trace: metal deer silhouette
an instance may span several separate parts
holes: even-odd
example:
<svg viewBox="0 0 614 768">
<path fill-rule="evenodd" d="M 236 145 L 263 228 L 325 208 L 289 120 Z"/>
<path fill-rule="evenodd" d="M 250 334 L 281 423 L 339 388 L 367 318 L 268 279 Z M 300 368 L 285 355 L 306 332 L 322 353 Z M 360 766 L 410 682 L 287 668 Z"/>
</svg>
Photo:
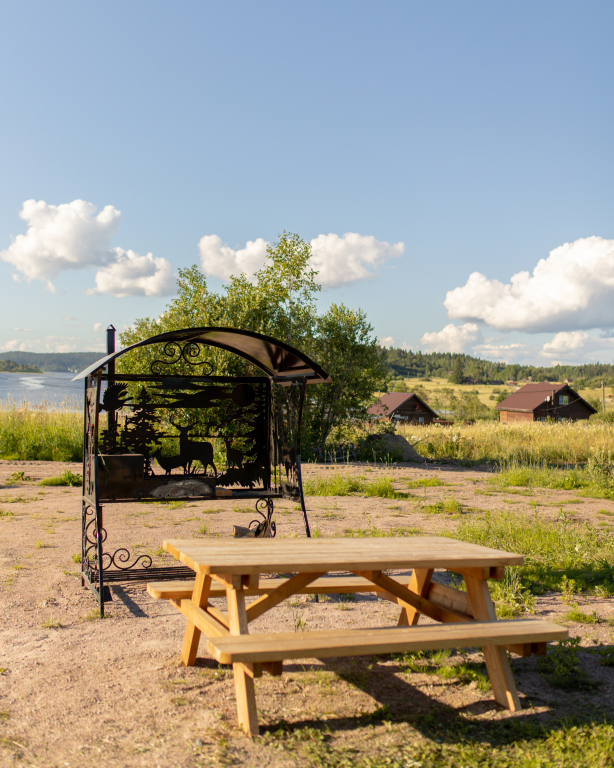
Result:
<svg viewBox="0 0 614 768">
<path fill-rule="evenodd" d="M 170 475 L 173 469 L 182 467 L 184 471 L 184 475 L 186 473 L 187 459 L 180 455 L 170 456 L 163 456 L 160 449 L 159 449 L 152 455 L 157 459 L 158 463 L 165 471 L 166 475 Z"/>
<path fill-rule="evenodd" d="M 193 425 L 192 423 L 185 427 L 170 421 L 170 422 L 179 432 L 179 445 L 181 458 L 186 461 L 186 468 L 187 474 L 193 474 L 191 467 L 194 461 L 199 461 L 203 467 L 203 472 L 205 475 L 208 466 L 212 467 L 217 479 L 217 470 L 213 460 L 213 447 L 211 443 L 204 441 L 203 442 L 190 440 L 188 435 Z"/>
</svg>

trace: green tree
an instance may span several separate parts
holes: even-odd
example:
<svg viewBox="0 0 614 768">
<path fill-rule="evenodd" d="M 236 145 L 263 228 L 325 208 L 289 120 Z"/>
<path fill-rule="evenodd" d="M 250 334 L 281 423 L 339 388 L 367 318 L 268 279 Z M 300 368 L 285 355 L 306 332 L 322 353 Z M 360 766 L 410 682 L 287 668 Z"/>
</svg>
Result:
<svg viewBox="0 0 614 768">
<path fill-rule="evenodd" d="M 357 419 L 365 417 L 374 392 L 386 379 L 385 362 L 364 312 L 333 304 L 323 315 L 318 316 L 314 299 L 320 287 L 316 282 L 317 273 L 308 267 L 312 247 L 297 235 L 285 232 L 267 249 L 268 261 L 251 281 L 244 275 L 232 276 L 222 293 L 210 292 L 204 275 L 196 266 L 179 271 L 177 294 L 158 319 L 144 318 L 135 320 L 132 328 L 119 336 L 124 346 L 155 335 L 182 328 L 213 326 L 231 327 L 263 333 L 287 342 L 316 360 L 332 376 L 332 384 L 309 386 L 304 419 L 303 450 L 311 448 L 317 453 L 321 452 L 327 439 Z M 212 363 L 216 375 L 256 375 L 260 372 L 238 356 L 214 348 L 206 348 L 201 358 Z M 118 373 L 147 373 L 151 363 L 160 356 L 160 350 L 149 345 L 121 358 L 118 362 Z M 194 370 L 182 362 L 178 368 L 183 374 Z"/>
<path fill-rule="evenodd" d="M 344 306 L 333 304 L 326 313 L 318 318 L 313 350 L 313 356 L 331 376 L 331 384 L 309 387 L 306 411 L 306 433 L 303 438 L 317 454 L 321 454 L 330 435 L 339 432 L 355 421 L 364 421 L 379 379 L 385 377 L 385 362 L 363 310 L 353 310 Z"/>
<path fill-rule="evenodd" d="M 457 357 L 454 363 L 452 373 L 449 378 L 449 382 L 456 384 L 462 384 L 464 381 L 464 368 L 462 359 L 459 357 Z"/>
</svg>

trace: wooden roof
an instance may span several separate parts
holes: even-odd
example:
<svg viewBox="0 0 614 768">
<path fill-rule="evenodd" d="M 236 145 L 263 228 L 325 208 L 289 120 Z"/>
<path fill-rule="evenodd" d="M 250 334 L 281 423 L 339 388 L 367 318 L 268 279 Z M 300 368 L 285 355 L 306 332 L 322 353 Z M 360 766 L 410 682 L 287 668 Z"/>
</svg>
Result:
<svg viewBox="0 0 614 768">
<path fill-rule="evenodd" d="M 566 384 L 550 383 L 528 383 L 519 389 L 500 403 L 495 406 L 496 410 L 524 412 L 532 412 L 541 405 L 546 404 L 546 398 L 555 395 L 564 390 L 568 391 L 574 400 L 578 400 L 585 404 L 593 413 L 598 412 Z M 553 407 L 559 407 L 555 402 L 551 402 Z"/>
<path fill-rule="evenodd" d="M 410 399 L 415 398 L 425 410 L 433 414 L 435 418 L 439 418 L 438 414 L 423 401 L 419 396 L 414 393 L 407 393 L 391 392 L 383 395 L 367 410 L 368 414 L 375 417 L 390 417 Z"/>
</svg>

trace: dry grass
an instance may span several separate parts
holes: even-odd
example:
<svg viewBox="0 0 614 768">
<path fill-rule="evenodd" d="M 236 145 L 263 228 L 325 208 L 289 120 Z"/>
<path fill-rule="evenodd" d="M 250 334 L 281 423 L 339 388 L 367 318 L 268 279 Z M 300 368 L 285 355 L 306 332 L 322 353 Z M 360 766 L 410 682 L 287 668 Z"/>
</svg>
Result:
<svg viewBox="0 0 614 768">
<path fill-rule="evenodd" d="M 421 440 L 417 449 L 424 457 L 436 459 L 450 458 L 488 463 L 530 465 L 567 464 L 586 463 L 592 455 L 611 449 L 614 439 L 614 424 L 578 420 L 574 423 L 552 423 L 532 422 L 514 425 L 503 425 L 497 422 L 481 422 L 471 425 L 458 425 L 448 428 L 431 425 L 420 425 L 399 426 L 398 431 L 412 443 Z"/>
</svg>

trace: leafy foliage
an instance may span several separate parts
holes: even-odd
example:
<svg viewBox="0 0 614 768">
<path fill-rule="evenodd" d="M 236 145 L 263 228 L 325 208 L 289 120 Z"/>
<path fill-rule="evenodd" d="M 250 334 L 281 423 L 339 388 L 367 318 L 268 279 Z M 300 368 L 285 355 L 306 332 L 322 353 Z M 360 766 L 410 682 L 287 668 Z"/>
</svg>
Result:
<svg viewBox="0 0 614 768">
<path fill-rule="evenodd" d="M 327 439 L 339 437 L 357 419 L 364 418 L 373 393 L 385 375 L 384 361 L 364 312 L 333 303 L 321 316 L 316 312 L 315 297 L 320 288 L 316 281 L 316 273 L 307 266 L 312 247 L 295 234 L 284 232 L 276 243 L 267 249 L 268 261 L 251 282 L 244 274 L 231 277 L 221 294 L 209 291 L 205 276 L 196 266 L 180 271 L 177 294 L 160 317 L 136 319 L 132 328 L 119 336 L 125 346 L 158 334 L 182 328 L 215 326 L 238 328 L 263 333 L 295 346 L 318 362 L 331 375 L 332 383 L 308 387 L 303 422 L 303 455 L 322 456 Z M 238 356 L 213 348 L 206 348 L 202 358 L 212 364 L 217 375 L 260 375 L 259 371 Z M 118 360 L 118 371 L 122 373 L 145 373 L 160 351 L 152 345 L 134 351 Z M 176 367 L 182 373 L 188 373 L 187 363 Z"/>
</svg>

